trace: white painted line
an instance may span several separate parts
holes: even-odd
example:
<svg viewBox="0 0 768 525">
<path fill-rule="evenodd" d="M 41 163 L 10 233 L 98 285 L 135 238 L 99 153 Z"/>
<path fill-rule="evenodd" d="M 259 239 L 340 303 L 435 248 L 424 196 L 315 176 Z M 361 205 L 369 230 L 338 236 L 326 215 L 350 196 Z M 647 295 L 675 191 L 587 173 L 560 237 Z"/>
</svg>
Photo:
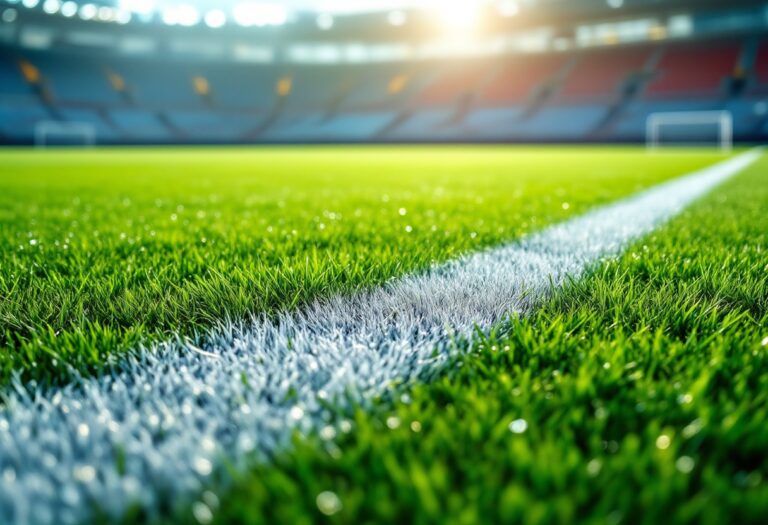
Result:
<svg viewBox="0 0 768 525">
<path fill-rule="evenodd" d="M 191 344 L 179 341 L 156 345 L 127 359 L 117 374 L 89 379 L 57 391 L 27 395 L 22 388 L 9 395 L 0 414 L 0 523 L 14 524 L 73 523 L 88 519 L 94 503 L 113 516 L 121 516 L 134 501 L 150 511 L 195 494 L 224 457 L 243 467 L 255 453 L 259 458 L 289 445 L 290 432 L 317 430 L 329 419 L 322 400 L 342 402 L 342 393 L 364 402 L 393 384 L 422 379 L 449 358 L 451 336 L 471 336 L 476 326 L 486 331 L 510 312 L 525 313 L 568 276 L 577 277 L 602 258 L 617 255 L 630 242 L 647 233 L 701 195 L 756 160 L 761 153 L 752 151 L 543 231 L 511 245 L 478 253 L 439 267 L 425 274 L 407 277 L 370 292 L 318 302 L 298 314 L 285 315 L 276 322 L 260 320 L 220 328 Z"/>
</svg>

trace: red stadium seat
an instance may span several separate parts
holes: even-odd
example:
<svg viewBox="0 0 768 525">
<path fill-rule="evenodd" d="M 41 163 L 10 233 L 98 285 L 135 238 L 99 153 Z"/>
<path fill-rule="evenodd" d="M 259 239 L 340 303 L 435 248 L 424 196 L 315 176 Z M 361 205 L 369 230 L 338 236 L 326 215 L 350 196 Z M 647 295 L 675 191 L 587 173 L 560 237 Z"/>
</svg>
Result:
<svg viewBox="0 0 768 525">
<path fill-rule="evenodd" d="M 568 101 L 595 99 L 601 99 L 617 92 L 622 83 L 633 73 L 642 71 L 651 55 L 651 50 L 647 48 L 636 48 L 635 49 L 600 51 L 594 51 L 582 56 L 575 67 L 567 77 L 559 94 L 559 98 Z"/>
<path fill-rule="evenodd" d="M 456 103 L 462 97 L 482 87 L 482 82 L 493 70 L 491 65 L 464 65 L 458 64 L 458 67 L 454 67 L 438 76 L 436 81 L 427 86 L 418 98 L 419 104 L 429 106 L 444 106 Z"/>
<path fill-rule="evenodd" d="M 544 85 L 554 77 L 564 65 L 566 60 L 563 56 L 554 55 L 539 57 L 521 57 L 511 60 L 491 83 L 489 87 L 482 96 L 482 101 L 488 105 L 501 105 L 513 103 L 524 103 L 531 96 L 535 89 Z"/>
<path fill-rule="evenodd" d="M 683 45 L 669 48 L 664 54 L 657 67 L 658 73 L 646 88 L 645 95 L 651 98 L 705 96 L 716 95 L 721 92 L 723 80 L 733 74 L 739 59 L 741 48 L 740 44 L 730 42 L 705 46 L 699 45 Z"/>
</svg>

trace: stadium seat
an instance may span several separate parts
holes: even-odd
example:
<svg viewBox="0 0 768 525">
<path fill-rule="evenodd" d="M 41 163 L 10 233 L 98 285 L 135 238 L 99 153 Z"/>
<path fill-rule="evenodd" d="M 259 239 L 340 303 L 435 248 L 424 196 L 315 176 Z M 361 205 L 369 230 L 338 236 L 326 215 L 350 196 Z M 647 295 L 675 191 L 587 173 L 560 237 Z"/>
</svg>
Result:
<svg viewBox="0 0 768 525">
<path fill-rule="evenodd" d="M 768 41 L 764 41 L 760 43 L 755 55 L 753 70 L 752 81 L 749 87 L 748 92 L 753 95 L 768 94 Z"/>
<path fill-rule="evenodd" d="M 381 111 L 379 112 L 353 113 L 343 113 L 331 118 L 322 113 L 297 113 L 283 118 L 259 138 L 270 141 L 299 141 L 312 140 L 324 142 L 342 141 L 347 142 L 361 142 L 370 140 L 394 118 L 394 113 Z"/>
<path fill-rule="evenodd" d="M 645 98 L 661 98 L 678 97 L 682 98 L 716 96 L 723 94 L 723 83 L 734 71 L 737 65 L 741 49 L 740 43 L 726 42 L 704 45 L 699 43 L 675 45 L 667 49 L 657 67 L 657 73 L 645 90 Z"/>
<path fill-rule="evenodd" d="M 641 71 L 645 66 L 651 54 L 650 48 L 640 46 L 640 48 L 601 50 L 583 52 L 572 71 L 568 74 L 558 94 L 558 99 L 571 102 L 583 100 L 600 100 L 616 94 L 631 74 Z"/>
<path fill-rule="evenodd" d="M 51 114 L 40 104 L 28 103 L 21 104 L 17 103 L 12 104 L 0 102 L 0 133 L 19 141 L 32 141 L 34 137 L 34 129 L 36 124 L 41 121 L 48 120 L 52 118 Z"/>
<path fill-rule="evenodd" d="M 105 70 L 102 65 L 91 59 L 84 59 L 66 54 L 52 53 L 34 53 L 32 60 L 47 81 L 47 85 L 54 100 L 59 103 L 77 103 L 98 106 L 121 103 L 121 96 L 110 84 Z"/>
<path fill-rule="evenodd" d="M 255 114 L 214 112 L 210 111 L 187 111 L 183 112 L 167 112 L 167 118 L 175 128 L 186 136 L 193 139 L 202 139 L 213 142 L 232 140 L 242 140 L 248 132 L 256 128 L 263 118 Z"/>
<path fill-rule="evenodd" d="M 716 99 L 685 100 L 651 101 L 641 100 L 628 105 L 611 126 L 611 133 L 617 138 L 639 141 L 645 140 L 647 118 L 650 114 L 660 112 L 675 112 L 708 111 L 722 109 L 722 104 Z"/>
<path fill-rule="evenodd" d="M 417 97 L 416 104 L 420 107 L 448 106 L 456 104 L 463 97 L 473 95 L 483 87 L 486 79 L 497 68 L 493 63 L 463 63 L 453 64 L 439 73 Z"/>
<path fill-rule="evenodd" d="M 455 109 L 427 109 L 415 112 L 400 125 L 391 131 L 388 137 L 404 140 L 426 141 L 438 139 L 455 138 L 459 138 L 461 129 L 455 123 L 451 122 L 451 118 L 455 115 Z"/>
<path fill-rule="evenodd" d="M 473 111 L 466 116 L 464 126 L 467 133 L 473 138 L 483 140 L 503 140 L 513 135 L 515 130 L 519 127 L 521 117 L 525 111 L 524 107 L 518 106 L 505 107 L 507 108 L 481 109 Z"/>
<path fill-rule="evenodd" d="M 519 56 L 511 59 L 491 82 L 480 98 L 480 102 L 484 105 L 493 106 L 503 106 L 513 104 L 525 104 L 536 91 L 544 87 L 565 67 L 566 60 L 563 56 L 557 55 L 535 57 Z"/>
<path fill-rule="evenodd" d="M 162 110 L 171 107 L 179 109 L 190 109 L 203 107 L 203 99 L 194 91 L 192 80 L 198 72 L 190 65 L 143 59 L 122 60 L 109 64 L 109 67 L 122 77 L 125 81 L 127 91 L 136 104 L 145 109 L 156 110 Z"/>
<path fill-rule="evenodd" d="M 98 112 L 88 109 L 81 109 L 61 108 L 58 113 L 68 122 L 84 123 L 92 126 L 96 133 L 96 141 L 100 143 L 103 142 L 114 142 L 119 136 L 115 129 L 111 126 L 100 116 Z"/>
<path fill-rule="evenodd" d="M 355 66 L 351 74 L 349 91 L 341 103 L 341 108 L 352 111 L 358 111 L 390 109 L 394 111 L 402 107 L 427 85 L 429 81 L 434 78 L 433 73 L 426 68 L 416 72 L 409 67 L 401 66 L 381 66 L 371 70 L 363 66 Z"/>
<path fill-rule="evenodd" d="M 570 140 L 587 139 L 607 113 L 608 109 L 604 104 L 584 104 L 582 105 L 569 105 L 545 107 L 528 118 L 521 121 L 520 125 L 512 130 L 512 136 L 529 139 L 558 140 Z"/>
<path fill-rule="evenodd" d="M 4 54 L 0 56 L 0 97 L 19 96 L 29 96 L 33 94 L 33 91 L 28 83 L 21 74 L 17 58 Z"/>
<path fill-rule="evenodd" d="M 259 65 L 254 66 L 238 64 L 208 64 L 200 69 L 209 81 L 212 99 L 216 107 L 229 109 L 238 108 L 257 110 L 266 110 L 273 105 L 276 97 L 275 90 L 275 83 L 280 73 L 274 67 Z"/>
<path fill-rule="evenodd" d="M 170 140 L 173 136 L 167 127 L 160 121 L 155 113 L 146 110 L 130 109 L 117 109 L 109 112 L 110 118 L 123 137 L 129 140 L 158 140 L 163 141 Z"/>
</svg>

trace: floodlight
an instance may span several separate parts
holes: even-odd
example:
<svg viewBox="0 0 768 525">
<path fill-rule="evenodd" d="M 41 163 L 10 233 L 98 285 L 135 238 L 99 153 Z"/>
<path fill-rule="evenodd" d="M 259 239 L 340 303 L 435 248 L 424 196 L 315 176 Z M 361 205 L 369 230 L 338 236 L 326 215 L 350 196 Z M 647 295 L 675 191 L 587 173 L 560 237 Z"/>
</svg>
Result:
<svg viewBox="0 0 768 525">
<path fill-rule="evenodd" d="M 278 26 L 283 24 L 287 21 L 288 15 L 286 10 L 283 6 L 276 4 L 267 4 L 252 2 L 242 2 L 235 6 L 232 13 L 234 19 L 236 23 L 242 26 Z"/>
<path fill-rule="evenodd" d="M 219 28 L 225 25 L 226 21 L 226 14 L 220 10 L 216 9 L 207 12 L 204 18 L 205 23 L 208 27 L 213 28 Z"/>
</svg>

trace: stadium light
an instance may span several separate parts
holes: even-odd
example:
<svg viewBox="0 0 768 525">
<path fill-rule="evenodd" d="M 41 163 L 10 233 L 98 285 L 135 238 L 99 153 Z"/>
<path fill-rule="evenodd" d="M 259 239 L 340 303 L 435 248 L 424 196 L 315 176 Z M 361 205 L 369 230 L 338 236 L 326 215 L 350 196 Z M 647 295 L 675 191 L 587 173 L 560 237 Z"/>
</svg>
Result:
<svg viewBox="0 0 768 525">
<path fill-rule="evenodd" d="M 176 7 L 176 15 L 177 23 L 182 26 L 188 27 L 196 25 L 200 20 L 200 13 L 195 7 L 189 4 L 182 4 Z"/>
<path fill-rule="evenodd" d="M 39 0 L 22 0 L 22 5 L 27 8 L 34 8 L 39 4 Z"/>
<path fill-rule="evenodd" d="M 148 15 L 152 13 L 155 8 L 155 0 L 121 0 L 117 3 L 120 8 L 137 14 Z"/>
<path fill-rule="evenodd" d="M 464 32 L 468 32 L 474 29 L 479 17 L 481 5 L 477 2 L 465 0 L 453 0 L 435 4 L 434 8 L 445 28 L 451 31 Z"/>
<path fill-rule="evenodd" d="M 69 18 L 75 16 L 77 13 L 78 7 L 76 2 L 70 0 L 63 3 L 60 11 L 63 16 Z"/>
<path fill-rule="evenodd" d="M 45 0 L 43 7 L 43 11 L 47 14 L 54 14 L 58 13 L 61 7 L 61 4 L 59 0 Z"/>
<path fill-rule="evenodd" d="M 177 17 L 177 12 L 175 8 L 169 7 L 162 11 L 161 19 L 164 24 L 172 26 L 178 24 Z"/>
<path fill-rule="evenodd" d="M 9 24 L 15 22 L 17 18 L 17 13 L 16 9 L 12 8 L 8 8 L 3 11 L 2 16 L 2 21 Z"/>
<path fill-rule="evenodd" d="M 204 20 L 206 25 L 211 28 L 218 28 L 223 27 L 226 23 L 226 14 L 220 10 L 217 9 L 209 11 L 205 14 Z"/>
<path fill-rule="evenodd" d="M 92 20 L 97 16 L 98 10 L 97 6 L 93 4 L 85 4 L 80 7 L 79 14 L 80 18 L 84 20 Z"/>
<path fill-rule="evenodd" d="M 238 24 L 245 27 L 252 26 L 277 26 L 282 25 L 288 20 L 288 12 L 283 6 L 276 4 L 267 4 L 252 2 L 242 2 L 235 6 L 232 13 L 234 21 Z"/>
</svg>

